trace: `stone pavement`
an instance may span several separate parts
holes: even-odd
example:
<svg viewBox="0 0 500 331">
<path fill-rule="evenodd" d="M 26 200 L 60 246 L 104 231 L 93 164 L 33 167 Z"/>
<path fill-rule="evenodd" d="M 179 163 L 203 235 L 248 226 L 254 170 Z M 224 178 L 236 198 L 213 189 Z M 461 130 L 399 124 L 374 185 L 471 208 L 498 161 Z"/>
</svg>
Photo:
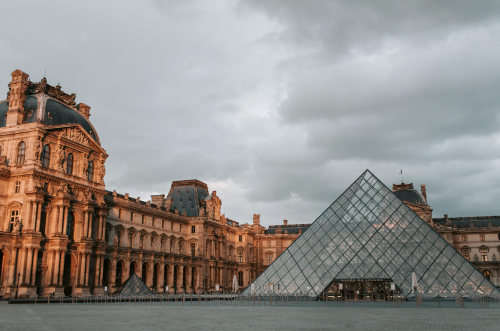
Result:
<svg viewBox="0 0 500 331">
<path fill-rule="evenodd" d="M 500 303 L 491 303 L 489 309 L 468 301 L 463 309 L 454 302 L 441 302 L 441 309 L 435 301 L 425 301 L 419 308 L 415 308 L 415 302 L 406 302 L 394 308 L 392 303 L 368 302 L 359 303 L 355 302 L 342 303 L 338 302 L 305 302 L 281 306 L 235 306 L 220 302 L 216 307 L 213 302 L 199 304 L 195 302 L 191 305 L 187 301 L 183 307 L 181 302 L 165 304 L 153 303 L 121 304 L 76 304 L 8 304 L 0 301 L 0 330 L 148 330 L 187 330 L 191 329 L 208 330 L 212 329 L 237 331 L 246 330 L 396 330 L 500 330 Z"/>
</svg>

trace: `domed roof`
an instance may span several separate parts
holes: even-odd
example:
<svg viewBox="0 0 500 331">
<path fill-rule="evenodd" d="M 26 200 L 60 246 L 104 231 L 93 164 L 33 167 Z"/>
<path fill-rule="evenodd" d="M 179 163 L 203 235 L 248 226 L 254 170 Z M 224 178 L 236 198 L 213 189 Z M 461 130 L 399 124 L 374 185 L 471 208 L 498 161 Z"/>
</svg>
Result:
<svg viewBox="0 0 500 331">
<path fill-rule="evenodd" d="M 54 87 L 47 84 L 44 78 L 41 83 L 31 83 L 30 89 L 27 92 L 26 100 L 24 106 L 25 111 L 22 124 L 35 123 L 42 123 L 46 125 L 79 124 L 100 146 L 100 141 L 97 133 L 95 129 L 88 119 L 80 112 L 75 104 L 74 99 L 76 95 L 68 95 L 60 90 L 60 86 Z M 8 100 L 0 101 L 0 127 L 6 127 L 6 116 L 9 106 Z M 85 105 L 89 109 L 91 109 Z"/>
<path fill-rule="evenodd" d="M 424 198 L 423 197 L 419 192 L 413 189 L 405 189 L 401 190 L 392 191 L 401 201 L 410 203 L 418 205 L 427 205 Z"/>
</svg>

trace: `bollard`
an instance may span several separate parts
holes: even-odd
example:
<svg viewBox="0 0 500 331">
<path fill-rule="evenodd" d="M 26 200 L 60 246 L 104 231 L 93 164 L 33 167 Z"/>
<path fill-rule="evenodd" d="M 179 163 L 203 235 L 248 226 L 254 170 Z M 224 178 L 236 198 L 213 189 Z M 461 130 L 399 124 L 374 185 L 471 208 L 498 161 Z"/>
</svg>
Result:
<svg viewBox="0 0 500 331">
<path fill-rule="evenodd" d="M 260 298 L 260 294 L 259 292 L 258 301 L 258 306 L 260 306 L 261 296 Z"/>
</svg>

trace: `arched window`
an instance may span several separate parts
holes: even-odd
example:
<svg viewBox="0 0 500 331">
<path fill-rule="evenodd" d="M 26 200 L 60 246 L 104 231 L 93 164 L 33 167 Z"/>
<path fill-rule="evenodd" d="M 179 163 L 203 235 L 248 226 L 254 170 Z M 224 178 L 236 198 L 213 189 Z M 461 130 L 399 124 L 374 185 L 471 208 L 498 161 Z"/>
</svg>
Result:
<svg viewBox="0 0 500 331">
<path fill-rule="evenodd" d="M 69 240 L 74 241 L 75 224 L 74 217 L 73 213 L 69 212 L 68 215 L 67 223 L 66 234 L 68 236 Z"/>
<path fill-rule="evenodd" d="M 73 154 L 71 153 L 69 153 L 67 157 L 66 165 L 66 170 L 67 174 L 72 175 L 73 171 Z"/>
<path fill-rule="evenodd" d="M 23 141 L 21 141 L 18 146 L 17 153 L 17 166 L 21 166 L 24 165 L 26 150 L 26 143 Z"/>
<path fill-rule="evenodd" d="M 44 167 L 48 168 L 50 164 L 50 149 L 49 145 L 44 145 L 42 151 L 41 155 L 41 159 L 42 167 Z"/>
<path fill-rule="evenodd" d="M 89 181 L 93 181 L 94 166 L 93 161 L 89 161 L 88 166 L 87 174 L 87 178 Z"/>
</svg>

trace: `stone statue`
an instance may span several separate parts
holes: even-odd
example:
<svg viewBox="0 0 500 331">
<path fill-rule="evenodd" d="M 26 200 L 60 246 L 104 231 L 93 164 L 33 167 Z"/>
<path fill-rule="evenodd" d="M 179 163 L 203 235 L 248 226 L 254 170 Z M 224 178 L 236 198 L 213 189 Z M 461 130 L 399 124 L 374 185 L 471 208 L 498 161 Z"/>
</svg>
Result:
<svg viewBox="0 0 500 331">
<path fill-rule="evenodd" d="M 117 246 L 118 244 L 118 233 L 116 233 L 113 241 L 113 246 Z"/>
<path fill-rule="evenodd" d="M 497 255 L 493 254 L 492 259 L 494 261 L 496 261 L 496 256 Z"/>
<path fill-rule="evenodd" d="M 98 177 L 101 183 L 102 182 L 105 180 L 103 180 L 106 172 L 104 164 L 104 161 L 100 161 L 100 164 L 98 168 Z"/>
<path fill-rule="evenodd" d="M 16 231 L 16 232 L 20 233 L 22 228 L 22 220 L 17 217 L 16 217 L 14 225 L 14 227 Z"/>
<path fill-rule="evenodd" d="M 132 248 L 133 236 L 130 232 L 128 237 L 129 241 L 128 246 L 130 248 Z"/>
<path fill-rule="evenodd" d="M 474 261 L 478 261 L 478 257 L 477 254 L 475 254 L 474 259 Z"/>
<path fill-rule="evenodd" d="M 144 245 L 144 236 L 142 235 L 141 234 L 140 239 L 139 248 L 142 249 Z"/>
<path fill-rule="evenodd" d="M 35 159 L 38 160 L 40 159 L 40 155 L 41 141 L 41 137 L 39 136 L 37 136 L 35 142 L 33 146 L 33 154 L 35 155 Z"/>
</svg>

